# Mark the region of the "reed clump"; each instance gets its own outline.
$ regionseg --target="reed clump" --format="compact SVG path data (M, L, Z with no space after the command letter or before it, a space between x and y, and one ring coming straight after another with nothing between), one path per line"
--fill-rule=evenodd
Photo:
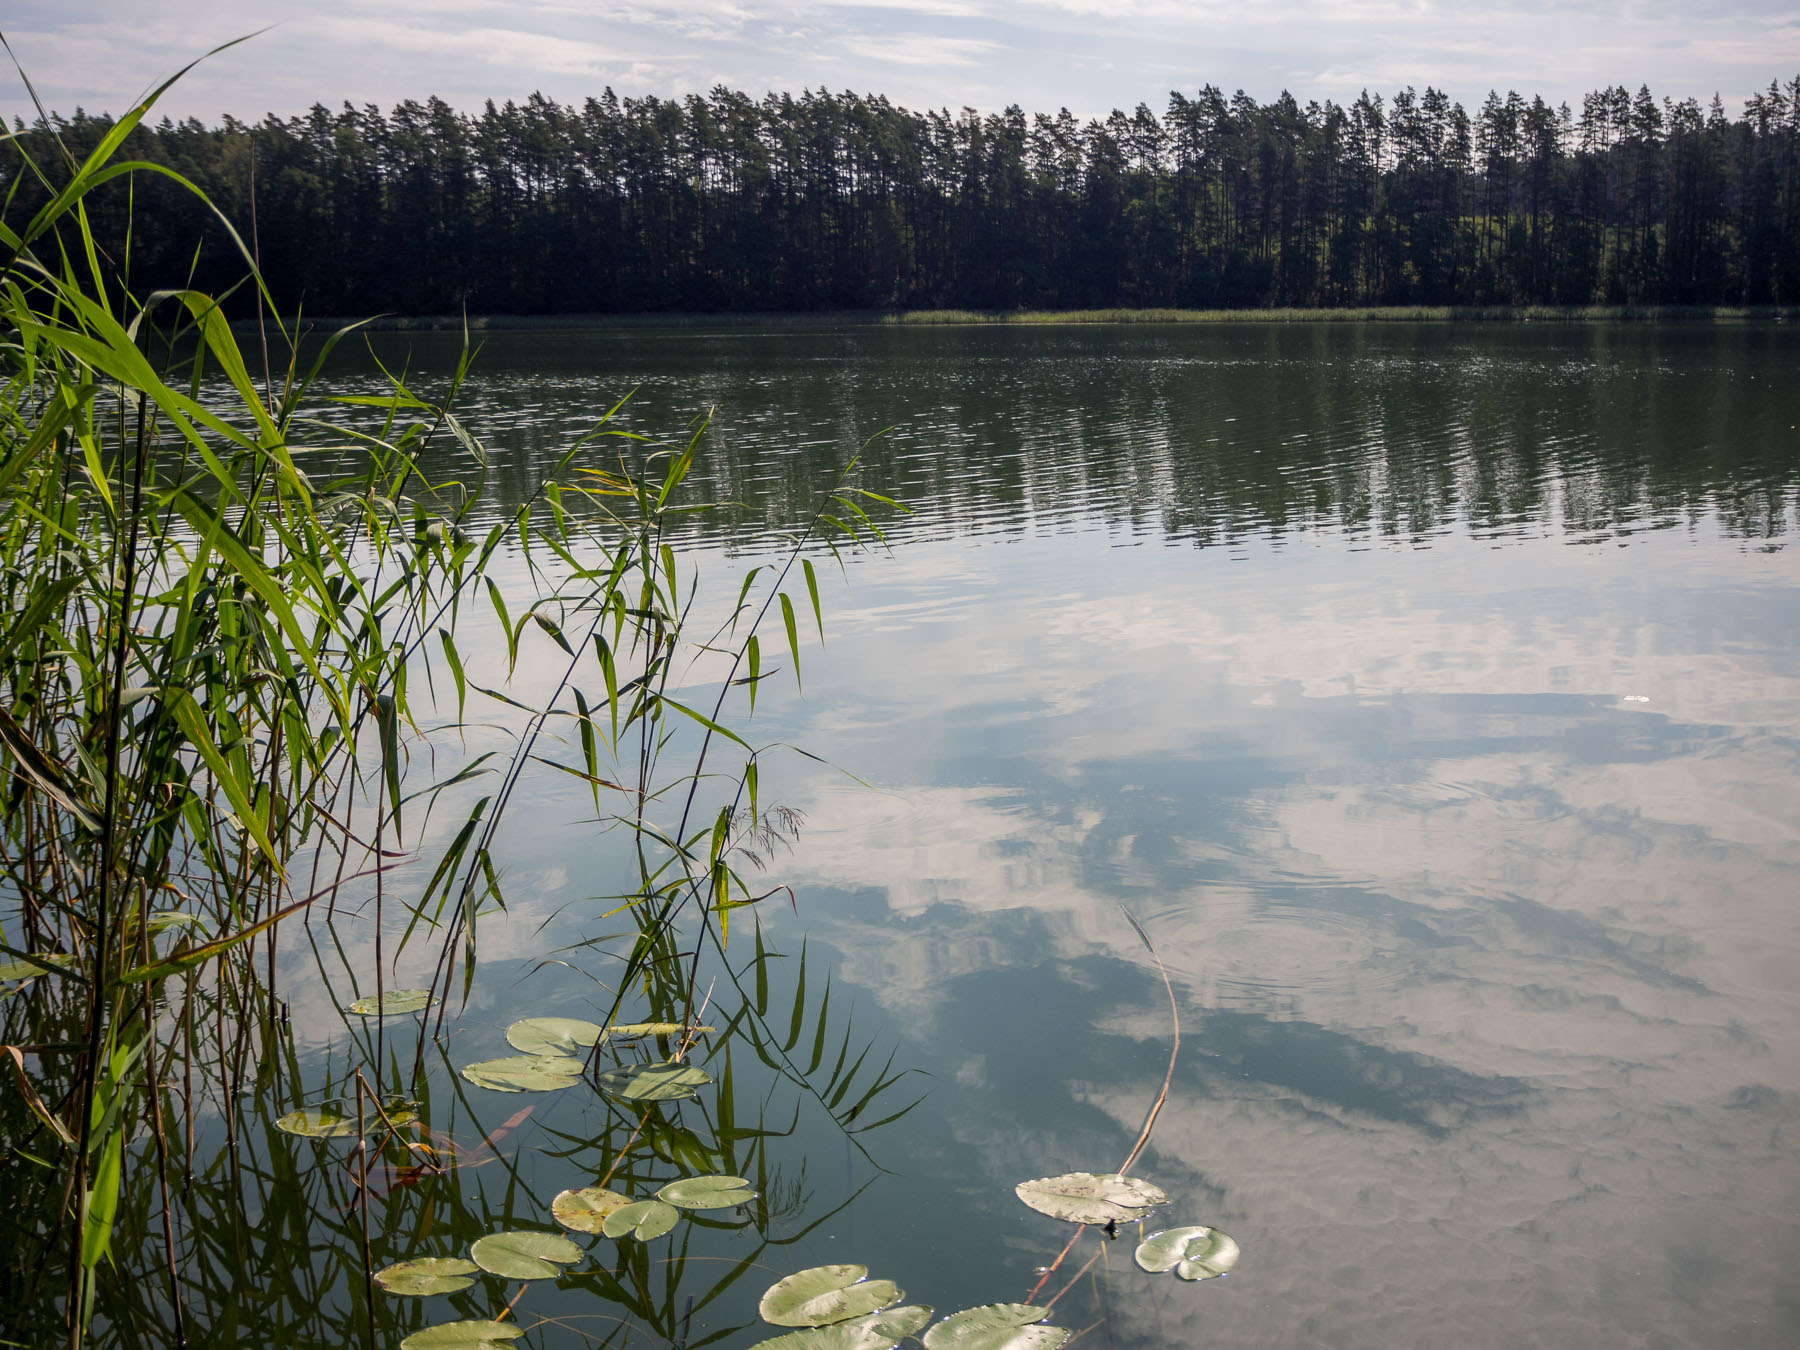
M293 927L353 908L370 920L365 987L378 1002L398 947L426 942L437 1014L474 973L481 916L505 902L495 849L510 805L545 768L580 779L593 796L596 827L630 831L640 865L616 902L629 920L610 986L642 1000L651 1019L686 1024L703 1001L701 953L724 950L731 914L764 897L738 866L789 819L758 795L758 751L727 723L752 708L764 671L759 630L779 618L797 672L803 612L823 626L810 549L825 534L850 544L878 535L865 507L884 500L840 480L780 561L746 575L719 627L692 633L696 580L674 544L676 522L703 509L683 494L704 431L660 445L605 420L573 442L525 498L493 511L486 447L455 410L470 358L432 389L391 373L381 394L335 394L325 373L347 330L305 349L295 331L269 319L242 342L214 296L186 288L134 291L120 242L96 239L86 200L147 173L197 191L170 169L120 155L166 84L123 118L86 160L32 161L14 139L14 180L36 179L47 203L24 220L0 216L0 952L0 1101L8 1288L0 1339L39 1344L52 1321L72 1348L88 1335L129 1203L137 1222L157 1224L164 1294L149 1320L181 1344L195 1183L194 1120L210 1112L235 1148L242 1085L288 1060L276 946ZM553 688L535 704L470 682L457 622L479 606L515 670L523 652ZM430 776L429 736L463 725L471 699L505 711L512 748ZM430 1017L411 1055L386 1042L377 1019L356 1109L379 1113L396 1089L419 1093ZM675 697L688 663L702 647L728 667L716 697L701 704ZM511 552L530 560L529 587L508 597L494 564ZM219 220L242 254L247 286L271 309L250 247ZM461 796L452 828L427 833L423 817ZM452 481L433 472L444 446L474 471ZM388 879L401 862L426 881L402 893ZM846 1079L830 1100L861 1109Z

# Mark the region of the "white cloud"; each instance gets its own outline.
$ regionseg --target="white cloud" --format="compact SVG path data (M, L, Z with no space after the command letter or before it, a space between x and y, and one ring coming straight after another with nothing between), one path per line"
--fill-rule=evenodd
M1800 10L1741 1L1697 19L1663 6L1616 4L1550 7L1513 0L1483 6L1389 3L1321 4L1282 0L1254 7L1169 0L1041 0L1004 4L983 0L814 0L772 5L729 0L590 6L553 1L502 5L489 0L387 0L376 4L311 6L291 0L198 0L150 9L122 0L92 0L77 17L45 0L28 0L10 17L6 35L52 107L123 111L148 73L168 74L209 47L272 23L274 29L206 63L171 94L165 107L176 116L291 114L317 102L382 103L436 94L466 109L540 90L574 104L612 82L621 94L667 94L729 82L754 93L822 86L868 90L913 107L1020 104L1032 111L1068 106L1085 117L1143 101L1160 108L1170 88L1213 83L1267 100L1285 87L1305 101L1432 84L1474 104L1492 87L1572 101L1597 85L1649 83L1658 94L1737 100L1800 68ZM16 80L0 97L6 116L30 113Z
M946 38L923 34L905 34L881 38L852 38L845 41L844 49L868 61L885 64L938 67L969 67L997 48L998 44L986 41Z

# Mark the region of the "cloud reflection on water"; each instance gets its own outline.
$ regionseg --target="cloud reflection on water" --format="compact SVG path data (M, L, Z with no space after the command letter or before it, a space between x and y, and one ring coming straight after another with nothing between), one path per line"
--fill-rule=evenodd
M807 919L843 952L843 976L878 999L941 1080L931 1104L970 1155L955 1170L1005 1178L1118 1161L1160 1079L1168 1032L1159 988L1116 903L1145 921L1179 989L1187 1025L1183 1064L1144 1171L1195 1188L1178 1221L1218 1222L1246 1245L1246 1262L1223 1288L1142 1290L1118 1275L1113 1321L1153 1345L1227 1337L1259 1344L1789 1344L1800 1324L1790 1295L1800 1173L1782 1147L1800 1101L1800 1056L1792 1035L1800 961L1791 897L1800 893L1800 665L1794 663L1790 564L1732 548L1704 527L1601 551L1527 540L1495 553L1464 537L1438 541L1427 559L1393 548L1352 556L1324 542L1223 553L1112 548L1102 532L1001 544L914 544L832 604L840 668L815 674L814 735L886 793L821 783L805 805L813 822L790 865ZM974 571L985 584L939 588L936 578Z
M804 700L782 679L764 690L758 739L794 740L876 783L875 792L793 759L765 766L764 794L807 810L809 827L777 873L799 889L798 917L770 908L771 928L836 946L841 992L877 1002L904 1064L934 1074L925 1105L870 1142L902 1179L873 1189L805 1258L865 1262L943 1308L1021 1295L1065 1234L1016 1205L1011 1181L1122 1158L1162 1077L1169 1035L1159 983L1116 905L1145 922L1178 988L1187 1033L1174 1094L1143 1168L1180 1197L1172 1222L1218 1222L1247 1252L1233 1278L1198 1289L1138 1279L1113 1250L1115 1344L1178 1345L1219 1338L1271 1345L1792 1344L1800 1335L1793 1271L1800 1170L1785 1156L1800 1102L1800 942L1790 897L1800 893L1800 598L1786 537L1795 481L1788 405L1750 390L1741 373L1790 365L1784 332L1524 327L1489 333L1425 327L1179 333L624 334L527 346L478 397L518 423L499 462L520 483L591 409L581 398L644 378L648 413L665 419L716 398L723 409L707 489L754 502L750 526L703 557L714 576L747 566L747 538L802 514L819 479L867 428L910 419L869 454L872 483L921 505L891 556L822 573L829 645L807 655ZM521 892L509 919L484 932L484 961L503 962L592 934L611 875L577 793L555 785L533 794L506 863ZM483 984L496 1026L514 992Z

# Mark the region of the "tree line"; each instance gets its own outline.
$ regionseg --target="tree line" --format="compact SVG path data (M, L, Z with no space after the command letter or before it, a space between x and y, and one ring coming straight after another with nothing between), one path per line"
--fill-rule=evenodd
M1212 87L1086 122L1068 113L910 111L878 96L823 91L753 97L723 87L681 99L597 97L571 108L537 95L466 115L436 98L246 122L140 124L123 153L172 168L202 188L256 251L278 304L320 315L976 308L1367 306L1393 304L1789 304L1800 301L1800 77L1752 97L1735 119L1722 106L1613 88L1586 95L1579 110L1494 92L1472 113L1437 89L1302 104L1286 92L1269 104ZM139 174L98 191L89 202L96 236L128 256L134 287L229 287L243 267L224 233L192 198L158 174ZM47 171L101 142L113 120L78 112L17 128L16 147ZM39 180L18 155L5 165L9 222L45 200Z

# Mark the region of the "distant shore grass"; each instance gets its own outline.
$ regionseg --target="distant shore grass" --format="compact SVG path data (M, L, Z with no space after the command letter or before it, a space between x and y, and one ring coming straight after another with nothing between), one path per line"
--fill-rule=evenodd
M447 316L377 316L362 323L365 330L387 332L449 332L542 331L613 328L655 329L880 326L960 326L993 325L1412 323L1479 322L1502 323L1686 323L1723 324L1800 322L1799 306L1612 305L1530 306L1414 306L1246 309L1117 308L1055 311L986 311L953 309L888 312L870 310L750 313L667 313ZM329 331L352 321L308 316L302 326L315 332Z

